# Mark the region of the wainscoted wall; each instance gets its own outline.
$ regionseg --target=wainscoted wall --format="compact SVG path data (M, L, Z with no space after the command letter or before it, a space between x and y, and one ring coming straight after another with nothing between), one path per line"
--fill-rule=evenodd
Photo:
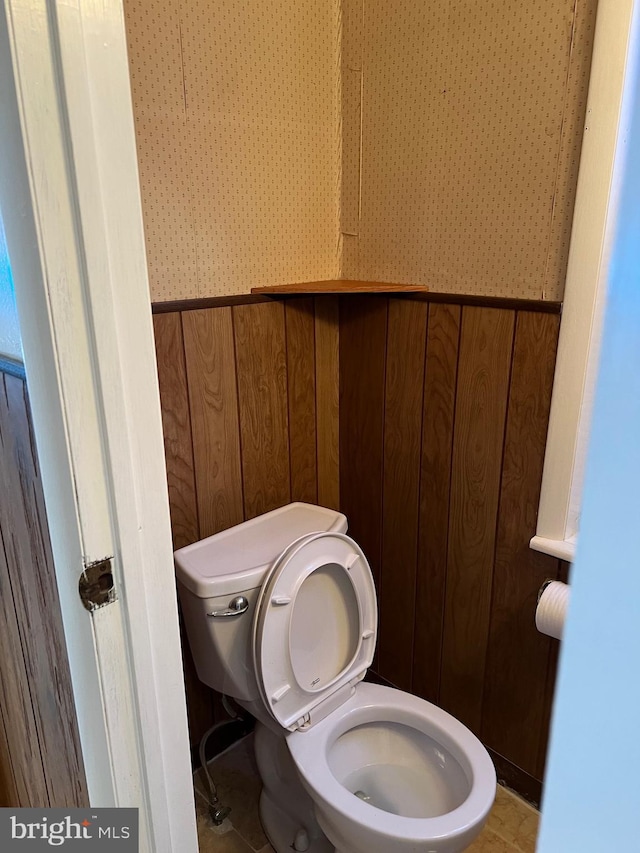
M407 298L345 297L341 304L340 327L341 509L349 517L351 534L362 544L376 575L380 597L380 630L377 665L380 674L398 686L442 705L475 731L489 747L535 779L542 779L557 643L537 633L533 621L537 591L545 578L560 576L560 562L527 548L535 528L559 321L557 313L419 301Z
M57 589L50 546L46 514L24 378L3 371L0 364L0 537L0 650L0 807L65 807L89 805Z
M537 592L544 579L561 575L559 562L527 548L535 526L559 322L558 307L523 302L474 304L418 298L356 295L253 302L154 315L175 547L297 498L340 508L349 518L350 530L369 558L379 591L380 631L376 668L388 681L442 705L470 726L516 775L510 781L535 799L542 776L558 643L536 633L533 620ZM211 724L211 696L197 681L186 661L192 740Z
M338 302L334 297L291 299L285 303L255 298L251 303L156 314L154 319L174 544L178 548L296 499L337 508L339 503L338 336ZM197 680L186 641L184 645L191 741L195 743L211 723L213 695Z

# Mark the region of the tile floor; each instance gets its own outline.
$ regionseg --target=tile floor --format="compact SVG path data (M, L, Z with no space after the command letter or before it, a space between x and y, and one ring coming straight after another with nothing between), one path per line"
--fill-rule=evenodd
M273 853L258 818L259 779L253 755L252 739L250 735L210 763L212 779L216 782L221 803L232 808L230 816L221 827L214 827L208 816L207 805L204 795L206 784L199 770L194 777L198 821L199 853ZM499 786L495 803L483 832L466 853L535 853L539 816L536 810L509 790Z

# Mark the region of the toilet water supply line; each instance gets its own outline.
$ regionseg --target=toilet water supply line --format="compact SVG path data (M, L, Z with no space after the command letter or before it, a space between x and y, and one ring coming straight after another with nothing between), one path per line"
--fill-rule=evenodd
M222 721L213 725L203 736L200 742L199 749L199 756L203 773L207 784L208 796L204 798L209 806L209 812L213 823L217 826L221 825L231 811L230 807L225 807L220 804L216 786L212 779L207 765L205 748L210 736L216 731L227 724L230 721Z
M230 715L231 719L221 721L215 724L206 731L201 740L199 746L199 757L201 765L206 781L208 790L209 798L204 797L209 807L209 813L214 825L220 826L228 816L231 811L230 807L223 806L220 802L217 791L216 785L211 777L206 759L206 746L211 735L218 730L232 722L241 718L232 708L229 703L226 696L222 696L222 701L226 712Z

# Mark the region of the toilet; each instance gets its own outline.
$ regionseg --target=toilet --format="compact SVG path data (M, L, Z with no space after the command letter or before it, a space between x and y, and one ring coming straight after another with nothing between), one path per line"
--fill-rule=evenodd
M267 837L277 853L294 850L315 853L457 853L466 849L482 829L495 797L496 775L488 753L476 737L454 717L430 703L402 691L362 681L374 657L377 632L377 604L373 578L364 553L347 534L347 517L333 510L297 502L270 512L174 552L178 585L188 638L199 678L209 686L233 698L256 718L255 752L262 783L260 814Z

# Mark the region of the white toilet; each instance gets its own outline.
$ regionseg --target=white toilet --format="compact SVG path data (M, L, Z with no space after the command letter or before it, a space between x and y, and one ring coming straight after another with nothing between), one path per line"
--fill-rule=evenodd
M358 545L346 535L347 518L333 510L294 502L175 552L180 595L188 636L200 680L233 698L256 717L255 753L263 785L259 812L269 840L278 853L289 853L291 849L316 853L457 853L469 846L483 826L496 794L496 775L488 753L474 735L452 716L414 695L361 681L373 659L377 630L377 608L374 584L368 562Z

